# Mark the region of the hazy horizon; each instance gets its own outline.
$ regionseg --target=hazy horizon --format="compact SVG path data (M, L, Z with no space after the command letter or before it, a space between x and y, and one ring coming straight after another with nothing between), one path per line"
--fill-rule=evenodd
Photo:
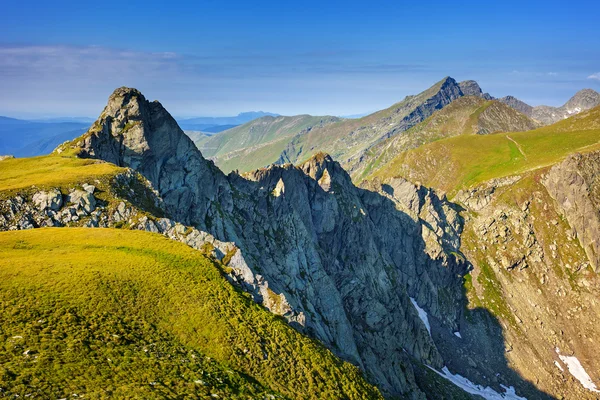
M122 86L136 87L150 99L158 99L172 114L180 118L202 116L230 116L257 109L284 115L346 115L363 114L385 108L426 88L448 75L458 80L474 79L494 97L512 95L532 105L562 105L577 91L588 87L600 91L600 28L595 22L600 5L592 4L574 9L547 2L462 3L451 8L441 1L425 4L387 2L365 5L349 2L304 2L300 5L266 2L259 5L242 2L220 2L190 3L171 8L149 2L139 3L104 2L101 7L67 1L50 4L40 2L27 9L17 4L3 5L0 28L0 115L19 118L97 117L113 89Z

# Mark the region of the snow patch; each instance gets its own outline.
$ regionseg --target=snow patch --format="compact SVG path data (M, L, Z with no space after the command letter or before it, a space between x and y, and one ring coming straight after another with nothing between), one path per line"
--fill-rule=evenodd
M434 369L428 366L428 367L442 377L448 380L461 389L468 393L480 396L487 400L527 400L526 398L516 395L514 387L507 387L503 385L499 385L504 389L505 393L500 393L489 387L485 387L476 384L458 374L452 374L447 367L443 367L441 372Z
M456 331L458 332L454 332L454 335L457 336L457 337L462 339L462 337L460 333L461 332Z
M573 376L581 383L583 387L593 392L600 393L595 384L590 377L583 367L578 359L574 356L565 356L561 355L558 346L555 350L561 360L567 367L572 376Z
M417 311L420 319L421 319L429 333L431 336L431 330L430 325L428 319L428 315L426 311L420 307L419 306L414 298L410 297L410 299L413 305Z
M559 367L559 369L564 372L564 370L558 361L554 361L554 363L558 369Z

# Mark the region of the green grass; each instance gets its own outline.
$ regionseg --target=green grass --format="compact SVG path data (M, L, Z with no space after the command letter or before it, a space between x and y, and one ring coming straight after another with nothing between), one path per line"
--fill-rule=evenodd
M51 155L37 157L8 159L0 162L0 191L11 191L35 186L42 188L65 186L76 183L87 182L92 182L96 179L115 175L124 170L112 164L100 162L96 160Z
M91 398L208 398L212 393L224 398L264 398L265 393L277 393L290 398L365 398L381 398L379 392L365 381L357 368L338 359L317 342L303 336L230 285L222 276L218 266L198 252L184 245L148 232L77 228L53 228L0 233L0 396L33 394L39 398L61 398L76 394Z
M590 151L600 148L600 129L565 131L550 126L527 132L505 133L481 136L465 135L440 140L402 153L371 176L385 179L394 176L403 176L411 180L420 182L428 186L439 188L453 194L457 191L491 179L517 174L551 165L560 161L569 154L579 151Z

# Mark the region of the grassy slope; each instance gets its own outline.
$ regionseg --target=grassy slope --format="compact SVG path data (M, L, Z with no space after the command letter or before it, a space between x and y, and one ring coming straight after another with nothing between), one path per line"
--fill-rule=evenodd
M277 160L290 139L294 136L312 127L337 121L337 118L305 115L288 117L263 117L240 126L221 132L195 142L205 157L214 157L216 164L226 172L236 169L247 171L267 165Z
M360 167L353 172L353 178L357 181L364 179L394 159L400 153L437 140L460 135L485 134L502 131L525 131L536 127L536 123L528 117L497 101L489 101L473 96L465 96L454 101L449 105L438 111L421 123L401 134L394 136L375 145L365 153Z
M388 178L394 176L403 176L411 180L444 190L452 194L458 190L494 178L516 174L554 164L573 152L594 150L600 148L600 129L596 127L600 117L600 107L584 113L573 120L565 120L553 125L526 132L505 133L482 136L460 136L443 139L400 154L370 177Z
M272 391L293 398L379 398L378 392L364 381L357 368L336 358L322 346L298 333L281 320L260 307L228 283L211 261L189 247L148 232L77 228L55 228L0 233L0 387L4 393L59 398L74 393L88 397L195 398L219 394L221 398L254 397Z
M43 188L61 186L74 182L92 181L105 177L114 175L124 170L112 164L89 159L80 159L73 157L51 155L29 158L22 158L8 159L0 162L0 191L6 191L22 189L33 185Z

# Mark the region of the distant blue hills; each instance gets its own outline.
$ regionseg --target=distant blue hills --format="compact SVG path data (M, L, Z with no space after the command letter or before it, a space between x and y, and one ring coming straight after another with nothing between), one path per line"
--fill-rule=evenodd
M255 119L266 116L280 116L278 114L260 111L254 111L250 112L245 112L241 113L236 116L226 117L205 117L183 118L176 118L177 122L183 130L188 130L201 131L211 133L216 133L248 122Z
M0 116L0 155L13 155L17 157L27 157L50 153L57 145L67 140L70 140L84 133L92 123L80 122L44 122L23 120L5 117Z

